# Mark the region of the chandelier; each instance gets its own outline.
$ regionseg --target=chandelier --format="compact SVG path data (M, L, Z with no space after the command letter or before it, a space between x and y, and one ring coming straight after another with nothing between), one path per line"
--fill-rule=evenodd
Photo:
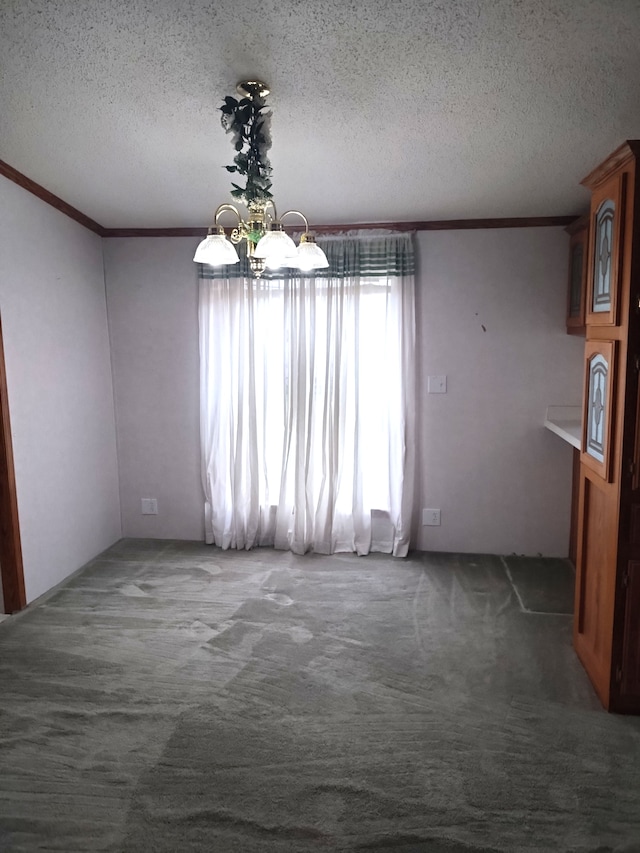
M241 81L237 86L240 100L227 95L221 109L223 126L232 139L236 153L232 165L224 167L229 171L247 179L244 187L232 182L231 196L243 204L247 211L245 218L234 204L226 203L220 204L214 213L214 225L208 229L208 236L198 245L193 261L215 266L239 263L240 258L235 247L244 241L251 271L255 277L260 277L265 269L294 268L307 273L330 266L326 256L310 233L307 218L298 210L289 210L278 217L271 191L271 167L267 154L271 146L270 125L271 114L264 100L269 93L268 87L260 81ZM298 247L284 230L283 219L294 215L302 217L304 229ZM237 220L228 237L220 220L224 214L232 214Z

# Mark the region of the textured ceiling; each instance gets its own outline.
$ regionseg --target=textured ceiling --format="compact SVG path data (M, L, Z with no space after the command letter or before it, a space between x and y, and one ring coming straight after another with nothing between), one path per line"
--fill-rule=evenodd
M201 226L208 223L217 203L228 200L229 176L221 167L232 161L234 151L220 124L217 108L239 79L258 76L271 86L273 190L280 209L298 206L317 224L402 220L562 215L583 211L588 196L578 181L626 138L640 138L640 2L636 0L251 0L179 0L0 0L0 158L107 227Z

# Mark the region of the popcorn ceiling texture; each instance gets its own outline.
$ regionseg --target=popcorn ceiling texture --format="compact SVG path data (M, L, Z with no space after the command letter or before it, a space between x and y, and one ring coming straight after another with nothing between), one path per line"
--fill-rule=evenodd
M314 0L223 0L219 2L148 0L4 0L0 7L0 157L107 227L201 226L210 222L215 205L228 199L229 176L221 167L232 161L233 151L219 123L218 106L240 78L258 76L272 87L274 189L280 208L301 207L314 223L572 214L583 211L589 197L578 181L626 138L640 137L640 50L640 4L635 0L437 0Z

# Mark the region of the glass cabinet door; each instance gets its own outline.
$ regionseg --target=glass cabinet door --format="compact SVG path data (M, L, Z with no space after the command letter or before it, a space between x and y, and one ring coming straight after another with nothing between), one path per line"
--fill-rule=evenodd
M593 194L591 212L591 234L589 258L589 289L586 319L587 325L617 325L617 306L619 285L620 243L624 174L610 180Z
M612 432L612 391L614 376L615 341L601 341L589 340L585 346L585 354L586 362L583 425L582 462L609 481L610 469L610 436Z

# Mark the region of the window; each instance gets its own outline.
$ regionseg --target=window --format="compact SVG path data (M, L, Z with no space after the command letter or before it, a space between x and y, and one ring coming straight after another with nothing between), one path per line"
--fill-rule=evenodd
M201 424L207 539L225 548L270 544L302 553L310 549L322 553L349 550L365 553L374 549L406 554L411 519L413 400L413 351L414 331L412 249L409 236L330 241L322 244L332 265L327 273L307 277L223 278L209 269L200 271ZM402 260L404 274L397 275L398 257ZM386 513L387 525L379 524L380 513ZM372 513L378 518L372 537Z

